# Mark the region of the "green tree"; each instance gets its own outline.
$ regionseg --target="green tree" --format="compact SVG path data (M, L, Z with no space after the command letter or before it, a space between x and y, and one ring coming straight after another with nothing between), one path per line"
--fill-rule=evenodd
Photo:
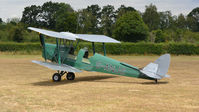
M29 26L40 27L44 27L50 29L55 29L56 27L56 18L64 12L73 12L73 10L69 4L64 3L52 2L50 1L45 3L41 6L32 5L24 8L23 15L21 21Z
M90 5L92 6L88 6L86 9L88 12L92 14L91 25L90 33L91 32L95 34L101 33L100 32L99 28L101 16L101 8L97 5Z
M193 28L192 31L199 31L199 7L195 8L188 14L190 24L189 25L190 28ZM195 25L190 23L196 23L196 27L197 26L196 28ZM190 26L193 25L194 25L194 26Z
M24 25L20 23L15 26L12 25L12 26L9 32L9 40L12 41L19 42L23 42L24 38L24 34L23 36L25 30L24 29Z
M78 23L77 27L78 27L77 33L83 33L81 34L87 33L92 34L93 33L92 30L92 22L90 22L95 20L92 20L96 18L92 15L93 14L85 9L82 10L78 11Z
M198 31L198 28L196 19L193 17L187 16L187 21L188 29L192 31L196 31L194 32Z
M21 21L22 22L28 25L28 26L32 26L37 27L41 25L40 23L41 17L40 19L41 7L40 6L32 5L31 6L25 7L23 13Z
M152 32L154 32L156 37L155 36L155 41L156 43L165 42L166 40L166 36L167 38L166 32L165 34L162 30L158 29L158 30Z
M53 2L49 1L51 2L47 2L42 5L42 11L41 16L43 20L42 22L44 27L48 28L49 29L55 29L56 27L56 17L60 14L64 12L73 12L73 10L70 5L63 3Z
M1 17L0 20L0 24L4 22L3 21Z
M101 27L103 34L104 34L108 36L112 36L112 31L113 25L115 22L115 15L114 6L110 5L106 5L108 6L104 6L101 13L101 25L102 29Z
M175 32L175 36L172 38L175 42L179 42L183 40L184 32L184 30L177 28Z
M77 21L77 17L75 13L67 12L63 12L63 13L59 15L56 19L56 27L57 31L67 31L71 32L76 33Z
M170 11L166 11L164 12L159 12L160 22L160 26L159 24L160 29L163 29L161 30L166 29L167 29L171 27L173 22L173 18L171 12Z
M87 7L86 9L87 11L92 13L92 15L96 16L98 18L102 17L101 16L101 7L100 9L99 5L95 4L97 5L92 5Z
M116 22L115 28L114 31L114 37L119 40L124 41L131 42L135 42L139 41L144 40L147 38L148 32L148 28L143 21L141 17L138 13L139 12L134 11L133 12L129 12L120 17Z
M176 15L172 16L170 23L169 29L176 30L178 29L177 24L178 16L174 16Z
M148 7L147 5L145 11L143 15L143 19L145 23L146 25L147 23L147 27L148 26L150 31L155 30L159 28L160 18L158 13L157 10L156 6L152 4L151 3Z
M18 25L20 22L21 21L20 18L10 18L8 19L7 20L7 24Z
M121 17L122 15L128 12L135 11L137 11L132 7L126 7L125 5L121 5L116 11L117 18Z
M177 27L181 29L186 29L187 27L187 22L185 16L182 14L180 14L177 19Z

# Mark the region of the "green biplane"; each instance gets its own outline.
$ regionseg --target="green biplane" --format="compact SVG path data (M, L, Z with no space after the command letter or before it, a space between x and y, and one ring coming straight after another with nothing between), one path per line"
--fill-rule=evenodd
M52 76L52 80L55 82L61 81L61 77L65 74L66 74L66 79L69 80L74 80L75 78L75 73L77 72L81 72L81 70L90 71L100 72L118 75L145 79L154 80L157 84L157 80L159 80L165 77L169 77L170 76L165 74L169 71L168 70L170 62L170 55L168 54L163 55L154 62L153 63L149 63L147 66L140 69L131 65L112 59L106 56L105 42L106 43L120 43L119 41L103 35L99 35L79 34L75 34L68 32L56 32L37 28L29 27L27 28L29 29L38 32L39 34L40 39L42 48L42 57L46 60L44 61L32 61L32 62L43 66L58 71ZM92 44L93 56L89 57L89 53L87 48L80 49L77 55L73 54L76 49L80 40L88 41L93 43ZM95 42L99 42L103 44L104 54L104 56L95 52ZM52 37L56 38L56 44L52 44L48 43L45 42L45 38L44 36ZM77 42L75 44L75 46L73 42ZM70 42L65 42L68 41Z

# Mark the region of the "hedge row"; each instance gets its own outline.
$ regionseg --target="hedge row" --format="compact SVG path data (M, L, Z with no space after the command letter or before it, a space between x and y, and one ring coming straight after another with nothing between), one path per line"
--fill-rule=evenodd
M158 55L166 53L174 54L179 55L199 55L199 44L181 43L160 43L156 44L150 43L123 43L119 44L106 44L106 50L107 54L114 54L118 55L123 54L156 54ZM41 49L41 47L39 43L0 43L0 51L3 52L7 51L10 52L24 51L28 53L30 53L34 51L40 51ZM83 42L84 43L80 43L77 48L79 51L79 49L84 47L88 47L89 51L92 52L92 44ZM95 44L96 52L103 52L103 48L102 44L97 43Z
M114 54L118 55L123 54L155 54L159 55L161 54L168 53L178 55L199 55L199 44L182 43L160 43L156 44L152 43L124 43L120 44L106 44L106 52L109 54ZM96 47L96 51L99 52L103 52L103 48L102 44L97 44ZM83 48L83 46L87 46L91 51L92 49L92 45L88 43L82 43L84 44L80 44L79 47Z
M40 51L42 49L39 43L0 43L0 51L3 52L15 52L22 51L27 53L28 54L34 51Z

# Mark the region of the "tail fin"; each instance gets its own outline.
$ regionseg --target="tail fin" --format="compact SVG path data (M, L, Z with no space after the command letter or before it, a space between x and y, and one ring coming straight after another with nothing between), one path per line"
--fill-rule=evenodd
M159 76L165 77L167 72L168 72L169 67L170 63L170 54L167 54L160 56L154 63L158 64L158 69L156 74L161 75Z
M168 70L170 63L170 54L165 54L161 56L155 61L153 62L155 63L151 63L149 64L141 70L141 72L152 78L159 79L161 79L165 77L171 77L165 73L169 72L168 71Z

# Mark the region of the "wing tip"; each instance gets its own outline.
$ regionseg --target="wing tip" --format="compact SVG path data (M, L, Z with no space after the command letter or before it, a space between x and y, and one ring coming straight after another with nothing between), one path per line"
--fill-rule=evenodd
M29 27L27 29L31 30L35 27Z

